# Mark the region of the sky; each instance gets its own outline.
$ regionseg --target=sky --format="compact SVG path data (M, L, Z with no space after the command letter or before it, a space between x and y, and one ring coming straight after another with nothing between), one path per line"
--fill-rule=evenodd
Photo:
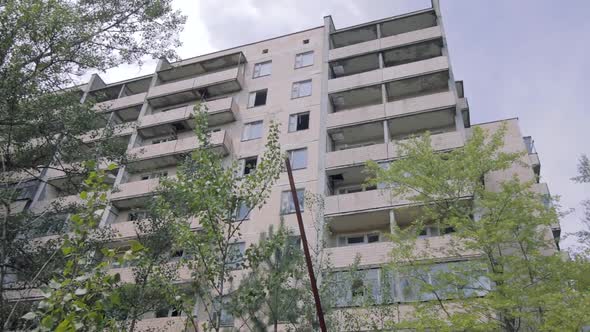
M579 203L590 196L590 184L575 184L569 179L576 175L577 160L582 153L590 154L590 23L586 16L590 9L590 0L557 1L551 0L440 0L454 78L464 81L465 94L469 101L472 124L509 118L518 117L523 135L533 137L541 162L541 181L548 183L552 195L560 195L563 209L577 209L562 219L562 235L579 229L582 210ZM181 38L184 45L177 51L181 58L191 57L305 29L323 25L323 16L331 14L337 29L429 7L431 0L231 0L222 5L219 0L175 0L173 5L189 17ZM142 67L125 66L101 75L107 83L154 72L155 62L148 60ZM575 241L567 238L562 244L570 248Z

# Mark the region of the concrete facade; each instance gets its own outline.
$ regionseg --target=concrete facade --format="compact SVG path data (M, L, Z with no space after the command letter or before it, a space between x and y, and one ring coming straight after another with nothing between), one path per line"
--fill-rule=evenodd
M113 190L109 195L110 205L103 215L101 227L111 226L120 232L121 239L134 235L130 213L139 210L158 185L158 174L174 178L181 155L199 148L191 123L193 105L199 99L205 100L209 112L213 146L229 160L262 155L269 122L274 121L281 125L280 143L284 151L307 148L305 168L293 171L297 188L325 196L325 216L329 218L328 249L335 268L344 268L352 263L355 255L362 254L361 266L375 267L387 261L390 245L381 237L374 243L339 245L340 239L355 234L388 233L393 222L401 225L403 212L410 202L402 199L394 200L377 188L360 188L363 182L362 167L369 160L388 162L401 157L396 145L411 135L431 131L434 148L440 152L462 147L471 132L468 103L464 96L462 82L454 81L439 8L435 0L433 8L337 30L330 16L325 18L323 26L172 63L162 58L152 75L106 85L97 75L86 86L85 97L108 89L119 90L115 97L97 104L97 112L107 112L113 124L126 124L117 135L128 142L128 154L136 157L131 165L119 168L114 176ZM506 150L512 151L529 150L526 166L516 165L511 169L486 179L493 191L501 180L516 174L523 180L534 180L540 168L539 158L523 138L516 119L479 125L490 131L497 130L502 122L508 125ZM281 192L289 190L286 174L282 174L265 206L251 212L250 219L243 224L241 241L247 246L257 241L261 233L280 221ZM53 200L78 201L77 195L62 195L51 186L41 185L32 199L30 208L40 212ZM168 326L172 331L182 324L183 317L146 317L141 326L149 327ZM308 129L289 131L290 115L309 113ZM262 136L245 140L243 132L247 124L262 120ZM450 234L431 238L429 247L433 252L449 243ZM311 211L305 210L304 215L308 237L315 242ZM255 66L271 60L270 74L256 77ZM251 106L250 93L266 90L265 101ZM285 224L297 230L295 214L284 215ZM43 176L46 182L59 179L60 175L49 171ZM131 278L130 268L117 268L125 281ZM426 42L436 43L426 51L411 46ZM298 57L306 53L305 65L298 68ZM548 194L547 186L539 183L538 190Z

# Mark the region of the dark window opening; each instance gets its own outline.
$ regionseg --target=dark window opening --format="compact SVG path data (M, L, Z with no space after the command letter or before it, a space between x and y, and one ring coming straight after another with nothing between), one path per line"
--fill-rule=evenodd
M246 158L244 161L244 165L243 174L246 175L251 173L256 169L257 163L257 157L253 157L249 158Z
M248 102L248 107L254 107L261 106L266 104L267 94L267 90L265 90L267 89L261 90L250 93L249 99Z
M295 114L291 115L289 119L289 132L293 132L303 130L305 130L309 128L309 112L305 112L307 113L303 113Z

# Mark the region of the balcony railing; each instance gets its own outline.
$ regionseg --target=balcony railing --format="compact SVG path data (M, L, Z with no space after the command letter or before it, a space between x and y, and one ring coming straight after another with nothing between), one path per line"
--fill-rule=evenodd
M375 161L393 159L401 157L400 148L400 143L409 141L409 139L393 141L389 143L377 144L356 148L328 152L326 158L326 169L341 167L360 165L364 164L369 160ZM461 132L454 131L431 135L431 140L432 148L437 151L444 151L458 148L464 146L464 139Z
M388 81L400 79L407 77L416 76L427 73L445 70L449 67L448 59L445 55L433 58L404 64L351 75L333 79L328 81L328 93L333 93L339 91L343 91L359 87L373 85Z
M325 215L334 215L352 213L362 211L382 209L397 206L409 204L409 199L391 197L389 192L386 190L371 190L361 192L346 194L329 196L325 198Z
M356 256L360 255L360 266L373 265L381 265L391 261L390 252L394 249L393 242L376 242L378 243L362 244L342 247L326 248L327 252L330 256L332 264L336 268L348 267L354 264ZM457 239L453 240L451 235L441 235L416 240L416 245L414 249L414 254L427 258L438 258L449 257L457 243ZM478 256L477 252L471 250L462 252L463 255L471 257Z
M355 148L329 152L326 157L326 168L331 168L347 166L361 165L366 163L366 161L371 160L378 161L387 159L387 145L384 143Z
M194 150L199 148L200 144L196 136L155 144L137 147L129 150L128 153L131 159L130 165L135 169L140 170L161 167L176 164L179 157ZM210 147L222 155L227 155L231 150L231 140L224 130L211 133L210 140Z
M330 50L329 53L329 61L335 60L378 51L397 47L418 42L442 37L442 32L439 26L435 26L427 28L408 32L354 44Z
M464 139L462 133L455 131L431 135L430 137L433 150L438 151L443 151L455 149L464 146ZM397 141L393 141L388 147L388 158L397 158L402 157L400 150L400 143L409 141L407 140L401 140Z
M159 179L147 179L149 180L144 180L125 183L121 184L117 187L118 191L112 193L110 197L111 201L117 201L145 196L152 195L159 185Z
M94 106L95 109L100 112L109 112L132 107L137 106L143 104L144 101L147 94L148 93L145 92L132 95L97 103Z
M151 88L148 93L147 98L153 106L158 107L182 103L182 102L193 101L200 99L203 93L207 96L218 96L241 90L244 65L240 65L232 68L206 74L156 86ZM206 93L200 90L207 88Z
M193 116L194 112L194 104L190 104L188 105L173 109L167 111L149 115L142 117L139 127L139 130L145 130L149 128L190 120ZM206 102L204 104L207 110L209 125L214 126L230 122L234 120L238 107L232 97L228 97Z

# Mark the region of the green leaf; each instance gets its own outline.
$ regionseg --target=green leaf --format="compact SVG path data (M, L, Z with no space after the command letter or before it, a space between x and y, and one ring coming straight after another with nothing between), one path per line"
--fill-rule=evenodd
M23 319L28 320L32 320L36 318L37 316L37 314L33 312L29 312L23 316L22 317Z
M80 194L80 198L85 200L85 198L86 200L88 196L88 192L84 191L83 190Z
M131 248L132 252L136 253L144 249L144 247L139 241L135 240L134 240L132 241L131 242Z

